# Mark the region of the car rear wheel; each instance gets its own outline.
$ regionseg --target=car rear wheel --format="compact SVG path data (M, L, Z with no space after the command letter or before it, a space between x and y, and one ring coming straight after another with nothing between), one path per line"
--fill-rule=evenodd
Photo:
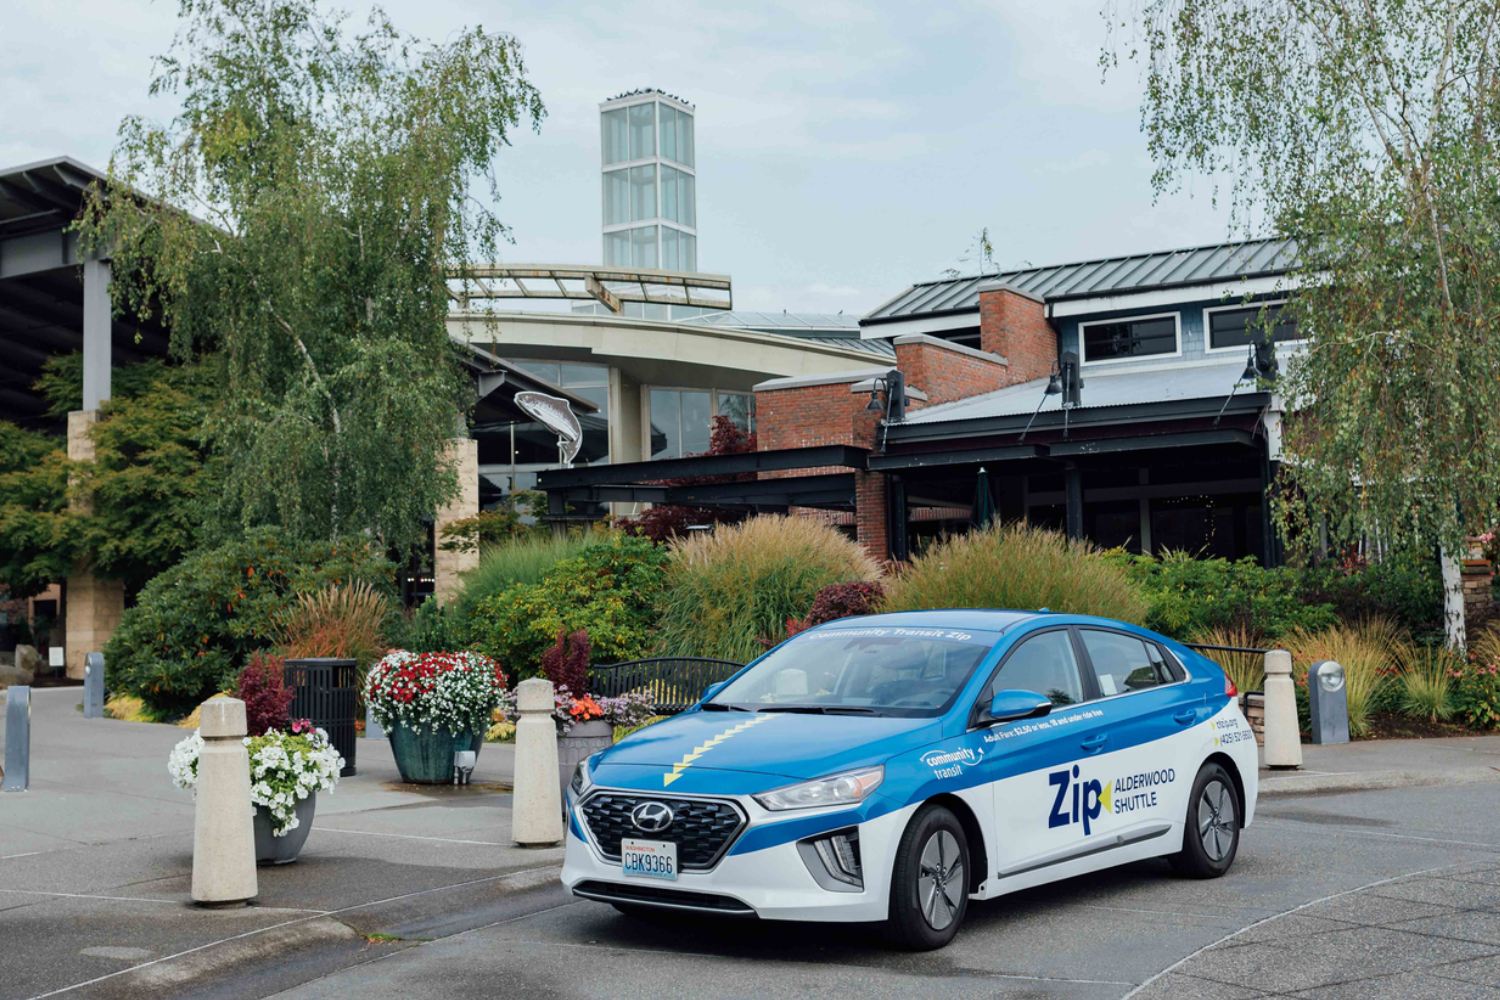
M970 871L969 848L962 824L950 810L941 806L928 806L916 814L903 835L897 850L891 883L887 932L893 943L910 950L932 950L947 945L956 934L966 912Z
M1223 766L1217 763L1207 763L1201 768L1193 784L1186 817L1182 850L1170 859L1179 872L1197 878L1216 878L1228 872L1236 856L1240 831L1240 804L1233 780Z

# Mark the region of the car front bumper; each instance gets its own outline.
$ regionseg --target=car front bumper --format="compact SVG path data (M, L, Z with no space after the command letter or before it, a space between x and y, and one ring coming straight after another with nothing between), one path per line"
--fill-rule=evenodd
M709 871L681 871L676 880L624 877L620 862L605 858L592 838L578 798L569 791L567 807L569 816L562 881L571 892L584 898L680 910L777 920L852 922L885 920L888 914L888 892L895 851L914 806L855 823L848 822L848 810L837 809L814 812L770 813L748 796L717 796L738 805L749 819L726 852ZM798 840L851 825L858 829L863 888L834 891L819 884L798 846ZM770 846L745 849L765 842Z

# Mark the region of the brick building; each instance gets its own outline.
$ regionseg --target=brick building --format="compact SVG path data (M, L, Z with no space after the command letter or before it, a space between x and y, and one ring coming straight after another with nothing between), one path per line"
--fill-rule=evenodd
M1296 349L1297 328L1280 314L1295 246L1267 239L915 284L861 319L861 336L891 344L895 361L882 360L843 372L766 380L755 386L759 451L755 455L682 459L543 473L540 482L560 514L568 504L604 499L720 505L752 510L821 509L850 529L879 558L902 558L940 532L967 529L984 467L999 516L1056 526L1072 535L1144 552L1172 549L1277 560L1264 494L1279 458L1280 404L1271 381L1276 350ZM670 489L658 484L681 476L754 471L755 481Z

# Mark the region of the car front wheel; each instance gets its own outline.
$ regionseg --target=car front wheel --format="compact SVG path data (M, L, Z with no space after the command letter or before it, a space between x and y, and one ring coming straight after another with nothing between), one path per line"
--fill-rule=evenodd
M1170 859L1180 873L1199 878L1216 878L1228 872L1236 856L1241 825L1239 800L1232 778L1219 763L1207 763L1199 771L1192 788L1187 812L1182 850Z
M970 858L966 835L957 817L947 808L934 805L919 811L905 831L897 850L892 879L887 930L894 944L910 950L932 950L947 945L957 933L967 908Z

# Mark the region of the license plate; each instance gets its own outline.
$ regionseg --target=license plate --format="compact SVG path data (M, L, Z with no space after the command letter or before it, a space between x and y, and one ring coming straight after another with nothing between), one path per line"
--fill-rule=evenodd
M622 871L625 876L643 878L677 880L677 847L676 843L624 838L621 843Z

